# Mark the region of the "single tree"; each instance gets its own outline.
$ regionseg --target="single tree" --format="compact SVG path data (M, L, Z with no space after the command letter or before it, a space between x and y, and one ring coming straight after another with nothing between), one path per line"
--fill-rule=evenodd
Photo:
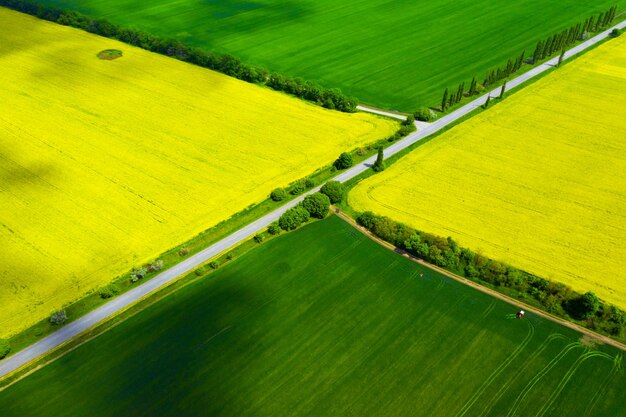
M51 324L57 325L61 325L65 323L67 319L67 315L65 310L60 310L52 314L49 320Z
M489 105L491 96L489 94L484 104L483 105L483 109L487 109Z
M499 99L503 99L506 91L506 83L507 85L506 79L505 81L501 87L499 98Z
M379 146L378 151L377 158L372 168L376 172L380 172L384 170L385 168L384 159L383 148Z
M557 66L558 68L561 64L564 58L565 53L565 49L563 49L560 55L558 61Z
M330 200L328 196L324 194L318 192L311 195L306 196L302 203L302 207L307 210L311 217L322 219L328 214L330 204Z
M443 95L441 107L442 112L445 112L448 101L448 88L446 88Z

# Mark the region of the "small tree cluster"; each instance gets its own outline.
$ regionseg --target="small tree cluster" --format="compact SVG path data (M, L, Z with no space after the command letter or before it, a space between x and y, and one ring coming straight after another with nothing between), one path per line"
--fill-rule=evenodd
M61 325L65 323L67 319L67 315L65 310L61 310L54 312L51 316L49 320L53 325Z
M328 213L330 203L330 199L327 195L320 193L315 193L305 197L303 201L282 214L278 221L278 226L282 229L288 231L293 230L305 223L312 217L323 219Z
M331 204L335 204L340 203L343 199L345 192L345 187L338 181L329 181L321 187L320 192L328 197Z
M351 154L349 153L344 152L339 155L338 159L334 162L333 166L338 170L346 169L351 167L353 164L353 158Z
M372 168L375 172L380 172L384 170L385 168L383 149L382 147L381 147L378 148L377 158Z
M305 81L300 78L290 78L281 74L274 73L270 75L267 81L267 85L275 90L282 91L287 93L321 105L326 108L339 110L345 112L355 112L358 100L354 98L350 98L346 96L338 89L326 89L310 81Z
M309 220L310 216L309 212L303 208L301 204L299 204L294 207L289 209L284 213L283 213L279 219L279 224L280 228L287 231L296 229L298 227Z

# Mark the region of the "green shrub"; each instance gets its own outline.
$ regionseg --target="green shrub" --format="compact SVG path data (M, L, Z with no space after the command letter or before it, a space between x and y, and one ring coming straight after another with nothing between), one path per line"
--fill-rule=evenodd
M279 227L278 222L274 222L268 226L268 233L270 233L272 235L276 235L280 233L280 225Z
M306 189L305 182L303 181L297 181L292 187L290 193L293 195L298 195L305 191Z
M229 261L233 259L234 257L235 256L231 253L229 253L226 255L226 259Z
M353 159L351 154L345 152L341 154L340 155L333 165L336 169L340 170L350 168L353 164Z
M116 295L120 292L120 290L118 286L114 284L109 284L100 290L99 294L102 299L107 299L112 297Z
M414 113L414 119L425 122L429 122L433 120L435 117L435 115L433 111L427 108L423 107L419 109Z
M256 234L258 235L253 236L255 237L253 238L256 243L261 243L263 241L263 237L264 236Z
M184 247L180 249L178 253L179 255L179 256L183 257L189 254L190 250L188 249L190 248Z
M209 267L214 270L218 269L220 265L218 261L213 261L209 263Z
M612 38L615 38L619 36L620 36L621 32L619 29L615 28L610 32L609 36Z
M146 268L148 272L156 272L160 270L164 267L164 262L161 260L154 260L146 265Z
M283 213L279 219L279 225L281 229L286 230L293 230L295 229L305 222L309 220L310 215L308 211L299 204Z
M404 126L412 126L415 120L415 116L413 115L408 115L406 119L402 121L401 125L402 124Z
M284 200L287 196L287 195L286 191L282 188L277 188L271 192L270 197L272 200L277 202L280 201Z
M304 183L305 187L308 189L312 188L316 185L314 181L312 179L308 178L307 178Z
M206 271L204 267L198 267L194 272L196 276L203 276Z
M338 181L329 181L324 184L321 188L320 192L328 196L331 203L334 204L340 203L343 199L345 192L345 187Z
M11 349L10 345L8 341L4 339L0 339L0 359L2 359L4 358L10 353Z
M65 310L60 310L52 314L49 320L53 325L61 325L65 323L67 319L67 315Z
M324 194L318 192L305 197L302 203L302 207L307 210L311 217L322 219L328 214L330 204L330 200L328 196Z
M147 273L147 271L145 267L140 267L140 268L132 270L130 276L130 280L133 284L134 283L143 278Z

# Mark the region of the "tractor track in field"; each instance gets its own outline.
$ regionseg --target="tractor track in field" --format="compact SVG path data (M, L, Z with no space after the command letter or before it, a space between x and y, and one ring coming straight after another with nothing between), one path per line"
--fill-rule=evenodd
M557 317L521 301L508 296L470 280L455 274L437 266L429 263L377 237L363 227L358 225L351 217L335 208L335 214L372 240L389 249L445 276L510 304L527 312L531 312L537 315L586 335L597 341L617 348L626 352L626 345L608 337L594 332L586 328L572 322Z
M149 280L120 295L31 345L0 361L0 381L17 372L25 366L32 364L47 354L60 348L79 335L103 323L143 299L147 297L220 254L257 234L279 218L284 212L301 202L305 196L319 191L322 187L318 186L270 213L260 218L201 251L166 270ZM385 159L436 133L481 107L487 99L499 97L502 87L497 87L448 114L444 116L393 144L385 149ZM424 263L428 267L494 296L515 305L521 306L540 315L581 332L601 341L626 351L626 345L589 331L581 327L549 315L486 288ZM518 86L556 66L560 57L555 57L533 68L511 80L507 84L509 90ZM623 29L626 25L626 20L612 26L603 32L565 52L564 61L604 40L614 28ZM372 167L376 159L375 155L334 177L335 181L345 182L363 173Z

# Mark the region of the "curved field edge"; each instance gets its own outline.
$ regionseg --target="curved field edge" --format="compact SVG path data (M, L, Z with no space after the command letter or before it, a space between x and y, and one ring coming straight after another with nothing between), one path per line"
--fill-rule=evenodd
M3 113L0 117L2 170L2 187L8 197L0 200L1 256L3 260L0 320L1 336L11 335L47 316L54 310L110 281L113 277L143 263L163 252L255 203L263 200L274 187L285 185L329 163L341 152L390 136L397 128L396 123L370 115L334 112L197 67L73 29L46 22L5 9L0 9L2 48L0 59L12 70L3 72ZM111 48L123 50L123 58L112 61L98 60L96 53Z
M626 236L626 229L621 211L626 194L623 181L613 174L623 170L623 140L614 132L623 131L626 63L623 52L624 38L620 37L604 44L523 90L489 110L458 126L403 158L382 174L369 178L355 187L349 197L350 205L357 211L372 210L428 232L455 238L463 245L551 280L564 282L579 291L594 291L605 300L624 308L626 282L619 253Z
M533 415L544 412L553 416L578 415L618 415L625 410L619 395L625 376L618 351L606 346L584 346L580 334L530 314L523 320L517 320L510 305L462 285L379 246L335 216L269 241L206 277L193 282L139 312L112 329L0 392L0 405L5 415L45 416L63 413L71 415L131 415L139 413L168 416L183 406L188 414L237 415L332 415L463 416ZM586 384L570 384L574 377Z

